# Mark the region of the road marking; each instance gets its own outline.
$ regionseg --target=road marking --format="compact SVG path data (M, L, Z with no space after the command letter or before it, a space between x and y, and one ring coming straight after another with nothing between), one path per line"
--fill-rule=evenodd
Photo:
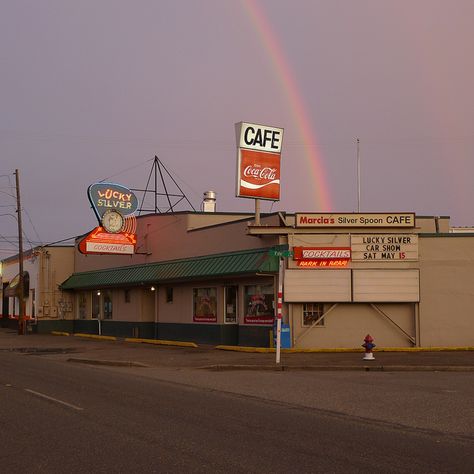
M63 405L76 410L81 411L84 409L82 408L74 405L55 398L49 396L33 390L24 388L24 390L30 393L35 395Z

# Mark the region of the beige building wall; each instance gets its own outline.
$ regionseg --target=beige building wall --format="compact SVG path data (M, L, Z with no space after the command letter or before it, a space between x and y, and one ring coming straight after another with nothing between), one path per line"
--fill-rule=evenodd
M422 346L474 346L474 237L461 234L443 237L420 237L420 333Z
M310 328L303 326L303 304L292 304L290 310L291 329L294 347L301 348L361 348L365 337L369 333L374 339L374 343L379 347L414 347L405 334L401 331L388 319L369 304L355 304L339 303L328 312L324 319L324 325ZM377 304L376 306L407 333L414 336L415 332L415 309L414 304ZM327 305L324 310L327 311L331 306Z
M155 312L155 298L157 298L156 293L158 291L156 287L152 292L151 288L147 287L142 289L141 308L139 322L154 322L156 317Z
M141 289L135 288L130 289L126 288L118 288L112 290L113 318L114 321L138 321L141 311L140 311L142 302ZM129 301L126 301L125 296L127 290Z

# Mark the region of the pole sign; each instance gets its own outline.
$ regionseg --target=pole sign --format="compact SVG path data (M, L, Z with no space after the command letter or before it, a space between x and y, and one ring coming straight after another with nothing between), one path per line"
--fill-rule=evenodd
M238 122L235 127L238 148L237 159L237 180L236 197L242 197L278 201L280 197L280 186L281 152L283 133L283 129L274 127L243 122Z
M131 254L135 253L136 235L136 220L135 213L138 208L138 199L132 191L123 185L112 183L101 183L91 184L88 189L88 197L99 224L94 230L81 240L78 247L80 252L87 254Z

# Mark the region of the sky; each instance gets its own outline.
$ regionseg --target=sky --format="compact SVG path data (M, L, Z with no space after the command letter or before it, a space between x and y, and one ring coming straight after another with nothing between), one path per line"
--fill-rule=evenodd
M218 212L254 212L254 200L236 197L236 144L234 124L243 121L284 128L280 202L261 201L261 212L364 212L413 212L417 214L451 216L452 226L474 226L474 109L473 0L80 0L0 0L0 259L17 252L15 169L19 177L25 248L58 241L86 233L98 224L87 200L88 185L104 180L144 190L152 170L154 156L158 157L194 207L199 211L204 191L216 191ZM356 176L359 156L360 179Z

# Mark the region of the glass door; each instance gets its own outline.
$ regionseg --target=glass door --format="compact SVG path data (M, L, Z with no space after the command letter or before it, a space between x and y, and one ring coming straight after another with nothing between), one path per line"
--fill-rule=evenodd
M227 324L238 324L238 309L237 305L238 299L238 286L226 286L224 290L224 322Z

